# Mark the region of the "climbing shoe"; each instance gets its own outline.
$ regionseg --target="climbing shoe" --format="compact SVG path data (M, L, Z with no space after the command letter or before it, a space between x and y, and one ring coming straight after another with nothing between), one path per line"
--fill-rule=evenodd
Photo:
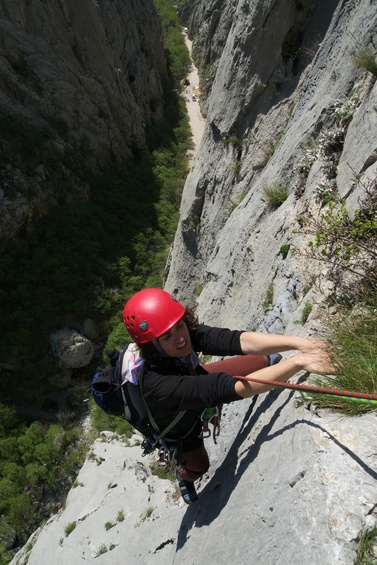
M268 366L271 366L276 364L280 362L282 358L282 357L280 354L276 353L268 356L268 362L269 360Z
M184 481L184 480L180 478L179 471L177 471L176 475L181 495L186 504L190 504L198 499L198 495L197 493L193 482Z

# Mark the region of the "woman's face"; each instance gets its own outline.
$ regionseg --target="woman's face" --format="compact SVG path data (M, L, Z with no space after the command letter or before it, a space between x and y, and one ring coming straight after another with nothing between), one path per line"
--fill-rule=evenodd
M158 338L158 342L168 356L175 357L184 357L190 354L192 346L191 344L191 340L187 326L182 319L175 324L168 331Z

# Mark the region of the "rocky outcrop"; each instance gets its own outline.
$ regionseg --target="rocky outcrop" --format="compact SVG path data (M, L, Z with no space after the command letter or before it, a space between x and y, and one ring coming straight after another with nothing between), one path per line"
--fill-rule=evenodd
M199 486L199 501L187 508L177 494L174 483L151 474L149 456L142 460L140 446L128 447L111 434L106 434L94 444L63 509L34 534L12 561L12 565L50 565L52 554L55 565L75 564L95 560L95 564L134 565L150 562L154 565L212 563L243 565L247 563L283 565L350 565L354 562L360 529L375 525L376 479L374 446L370 439L374 435L375 415L364 416L355 427L354 420L323 415L319 416L303 408L297 410L292 392L274 392L261 396L253 410L249 400L225 407L218 445L206 440L210 452L212 467Z
M161 120L163 111L163 83L167 76L161 24L152 0L134 2L82 0L79 4L73 0L32 1L20 0L0 0L0 111L4 127L0 133L5 161L1 176L0 207L0 232L3 237L13 237L24 225L28 227L55 202L73 195L86 198L89 192L88 176L100 167L124 161L146 149L146 125ZM16 151L20 136L24 137L23 152L39 147L40 159Z
M151 100L162 100L162 81L166 75L161 26L155 7L150 0L128 3L85 0L79 4L71 0L58 0L29 2L25 0L2 0L0 5L2 45L1 54L1 86L0 105L10 111L29 117L36 123L48 124L54 120L63 120L75 137L86 135L96 156L113 155L122 159L131 154L132 143L141 148L145 143L145 126L152 118L161 119L162 105L152 105Z
M67 387L70 383L73 369L85 367L90 364L95 352L91 340L86 337L75 330L70 328L63 328L56 331L50 335L50 341L51 351L54 357L58 372L54 375L50 376L49 381L51 385L63 388Z

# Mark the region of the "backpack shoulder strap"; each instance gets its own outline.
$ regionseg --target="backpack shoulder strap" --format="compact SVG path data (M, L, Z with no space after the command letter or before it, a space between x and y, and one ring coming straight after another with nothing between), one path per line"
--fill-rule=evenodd
M132 342L127 348L121 352L119 362L121 391L124 404L125 417L129 420L131 416L124 389L124 384L126 375L130 370L130 363L135 363L138 357L138 346ZM142 366L138 377L138 385L141 398L146 410L149 421L155 431L159 434L155 442L157 444L159 440L166 436L169 432L178 422L186 412L186 410L179 412L170 424L161 432L150 410L143 393L143 384L144 366Z
M119 382L123 401L124 405L124 415L127 421L131 421L131 413L125 393L124 388L125 376L129 369L129 365L130 361L133 362L135 361L136 345L131 343L120 353L118 361L119 365Z
M145 406L148 417L153 427L159 435L155 441L156 444L159 440L166 436L169 432L178 422L183 416L186 412L186 410L179 412L170 424L161 432L157 424L154 419L147 403L144 396L142 383L143 379L143 370L139 376L139 387L142 399Z
M123 386L121 386L121 392L124 405L124 416L127 421L130 421L132 416L131 417L131 412L128 405L124 390Z

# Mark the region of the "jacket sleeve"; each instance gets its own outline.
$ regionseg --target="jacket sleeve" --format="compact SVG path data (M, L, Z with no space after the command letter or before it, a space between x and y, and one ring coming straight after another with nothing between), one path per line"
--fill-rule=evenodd
M232 330L225 328L218 328L205 325L199 325L198 329L192 333L193 347L195 350L204 354L223 356L239 355L243 355L240 343L240 336L244 331Z
M171 409L186 410L195 409L201 406L206 407L211 407L221 403L226 403L242 399L235 393L235 379L224 373L220 372L216 372L203 375L182 375L177 374L163 375L150 371L145 380L145 387L144 391L146 400L148 402L156 403L162 407L168 412Z

